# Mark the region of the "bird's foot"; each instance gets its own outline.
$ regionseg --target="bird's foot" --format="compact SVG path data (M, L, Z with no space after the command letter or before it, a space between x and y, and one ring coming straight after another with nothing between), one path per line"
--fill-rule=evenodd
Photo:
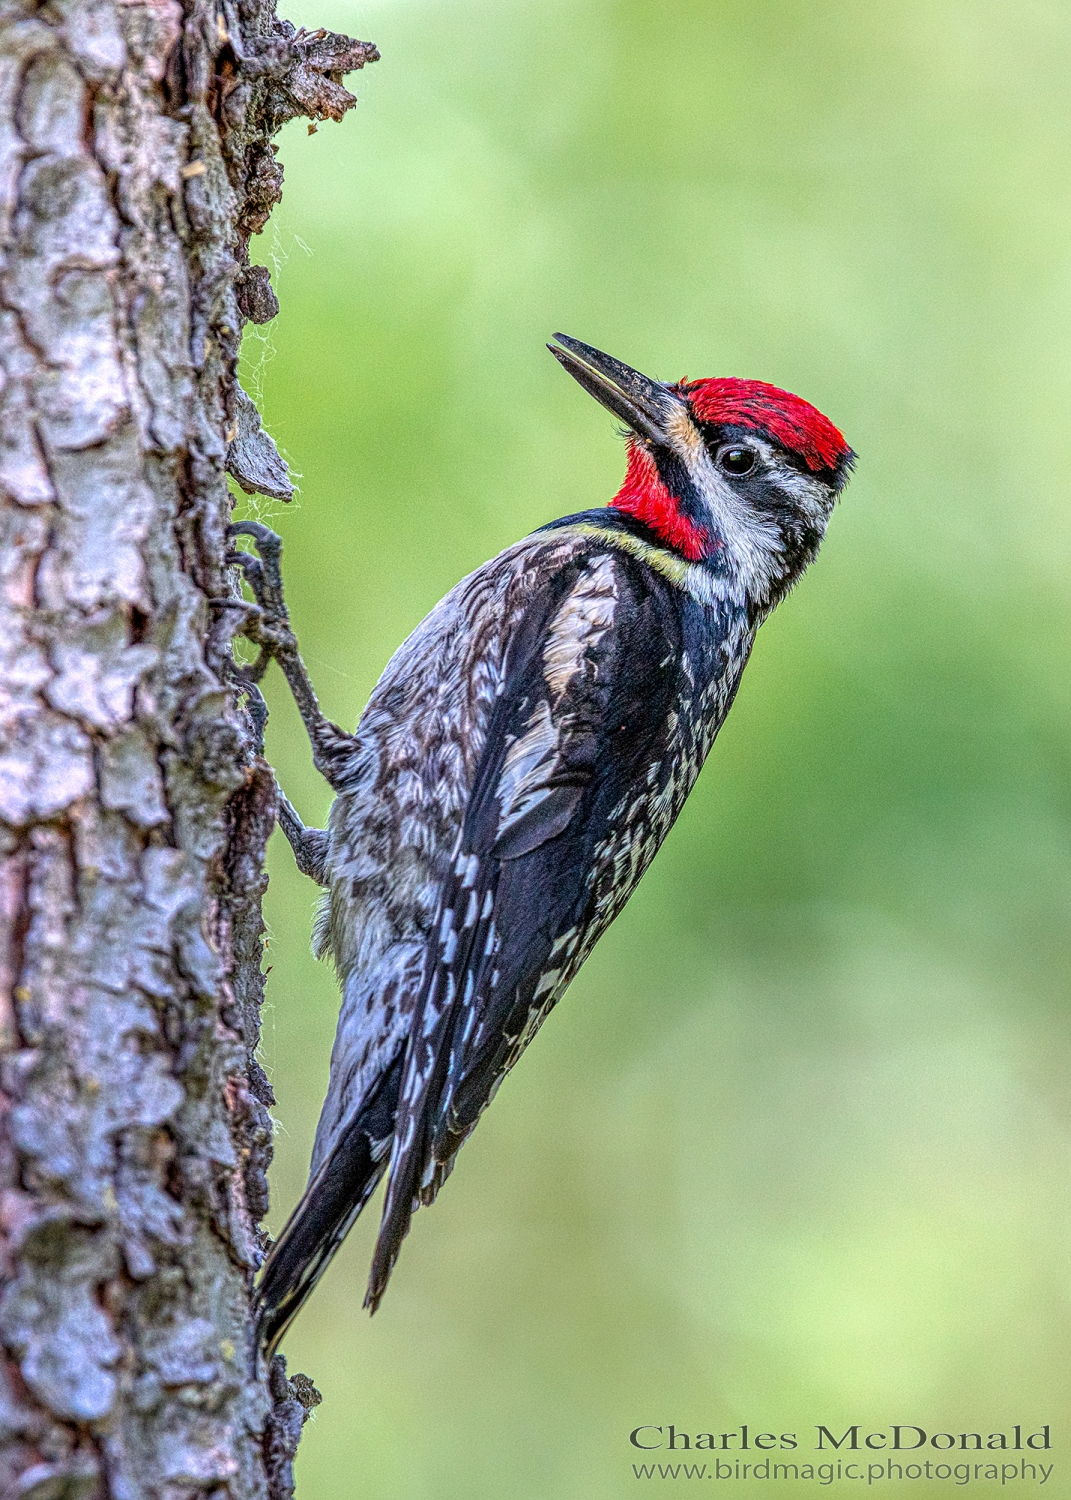
M258 681L270 658L297 651L297 641L291 629L284 597L281 570L282 539L261 522L243 521L230 526L227 534L232 538L243 535L251 537L257 552L232 548L226 555L226 563L239 567L256 603L249 606L240 632L261 650L261 660L243 672L249 681Z
M263 756L265 733L268 717L268 708L262 693L256 683L240 668L235 668L235 674L240 692L245 697L245 712L249 723L254 752L257 756Z
M289 685L312 744L314 764L334 787L338 784L339 763L349 755L353 739L323 715L299 652L297 638L292 630L284 598L281 570L282 539L261 522L243 521L229 526L228 537L249 536L257 549L254 553L233 547L226 555L226 563L238 567L256 602L234 599L233 606L245 612L238 632L260 648L257 660L250 665L233 668L241 686L256 686L273 658L277 661Z

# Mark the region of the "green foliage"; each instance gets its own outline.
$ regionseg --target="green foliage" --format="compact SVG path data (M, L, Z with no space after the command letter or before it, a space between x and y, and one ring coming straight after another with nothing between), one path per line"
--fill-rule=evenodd
M745 1422L812 1436L813 1424L914 1422L949 1431L1054 1421L1067 1409L1068 1037L1065 1002L1071 930L1071 507L1071 115L1071 12L1055 3L678 0L375 0L359 9L316 2L293 19L374 38L384 60L358 79L359 107L343 126L285 134L286 201L260 246L283 302L266 360L246 344L270 427L302 477L299 500L282 515L291 613L328 712L349 726L393 648L458 576L547 518L608 499L624 466L611 423L542 349L559 327L660 376L753 375L801 392L842 426L861 459L816 567L762 633L736 706L689 807L638 895L494 1103L433 1212L419 1213L382 1310L372 1323L359 1311L376 1210L361 1223L286 1345L292 1368L310 1370L327 1397L298 1457L302 1500L599 1500L632 1492L628 1432L640 1422L719 1432ZM279 1096L275 1224L302 1188L336 1017L334 978L307 955L314 895L277 838L267 907L273 931L264 1052ZM276 677L268 750L307 820L322 821L328 799Z

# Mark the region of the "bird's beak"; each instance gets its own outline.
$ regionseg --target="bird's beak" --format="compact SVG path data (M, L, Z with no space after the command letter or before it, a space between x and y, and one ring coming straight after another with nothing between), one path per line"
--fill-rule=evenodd
M564 334L555 333L555 343L546 346L569 373L592 395L640 436L663 446L670 443L669 422L672 416L687 405L669 387L649 379L634 369L598 350Z

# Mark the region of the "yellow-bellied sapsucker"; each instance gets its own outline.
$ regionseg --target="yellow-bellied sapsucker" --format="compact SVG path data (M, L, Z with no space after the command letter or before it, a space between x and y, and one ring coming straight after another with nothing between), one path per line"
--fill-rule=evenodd
M343 991L339 1022L306 1191L269 1255L260 1289L259 1345L270 1354L386 1171L387 1191L365 1305L377 1307L417 1205L431 1203L482 1110L637 884L679 812L731 704L757 628L813 559L854 458L838 429L806 401L761 382L722 378L663 385L577 340L556 334L555 357L629 429L627 479L609 507L569 516L543 527L459 582L391 658L352 736L323 718L290 631L279 577L279 539L255 522L233 528L253 538L259 553L233 552L257 600L244 629L263 649L247 680L255 682L274 656L287 676L311 738L315 763L337 793L326 830L306 829L284 797L279 818L302 869L327 889L315 932L317 952L332 953Z

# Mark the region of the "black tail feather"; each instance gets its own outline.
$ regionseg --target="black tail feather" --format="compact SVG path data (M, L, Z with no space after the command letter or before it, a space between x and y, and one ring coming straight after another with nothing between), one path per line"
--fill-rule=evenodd
M310 1183L268 1256L258 1291L257 1347L269 1361L282 1338L327 1267L374 1190L390 1159L389 1143L393 1133L404 1058L404 1049L382 1077L372 1096L340 1134L328 1157ZM380 1143L380 1153L373 1155L373 1143Z

